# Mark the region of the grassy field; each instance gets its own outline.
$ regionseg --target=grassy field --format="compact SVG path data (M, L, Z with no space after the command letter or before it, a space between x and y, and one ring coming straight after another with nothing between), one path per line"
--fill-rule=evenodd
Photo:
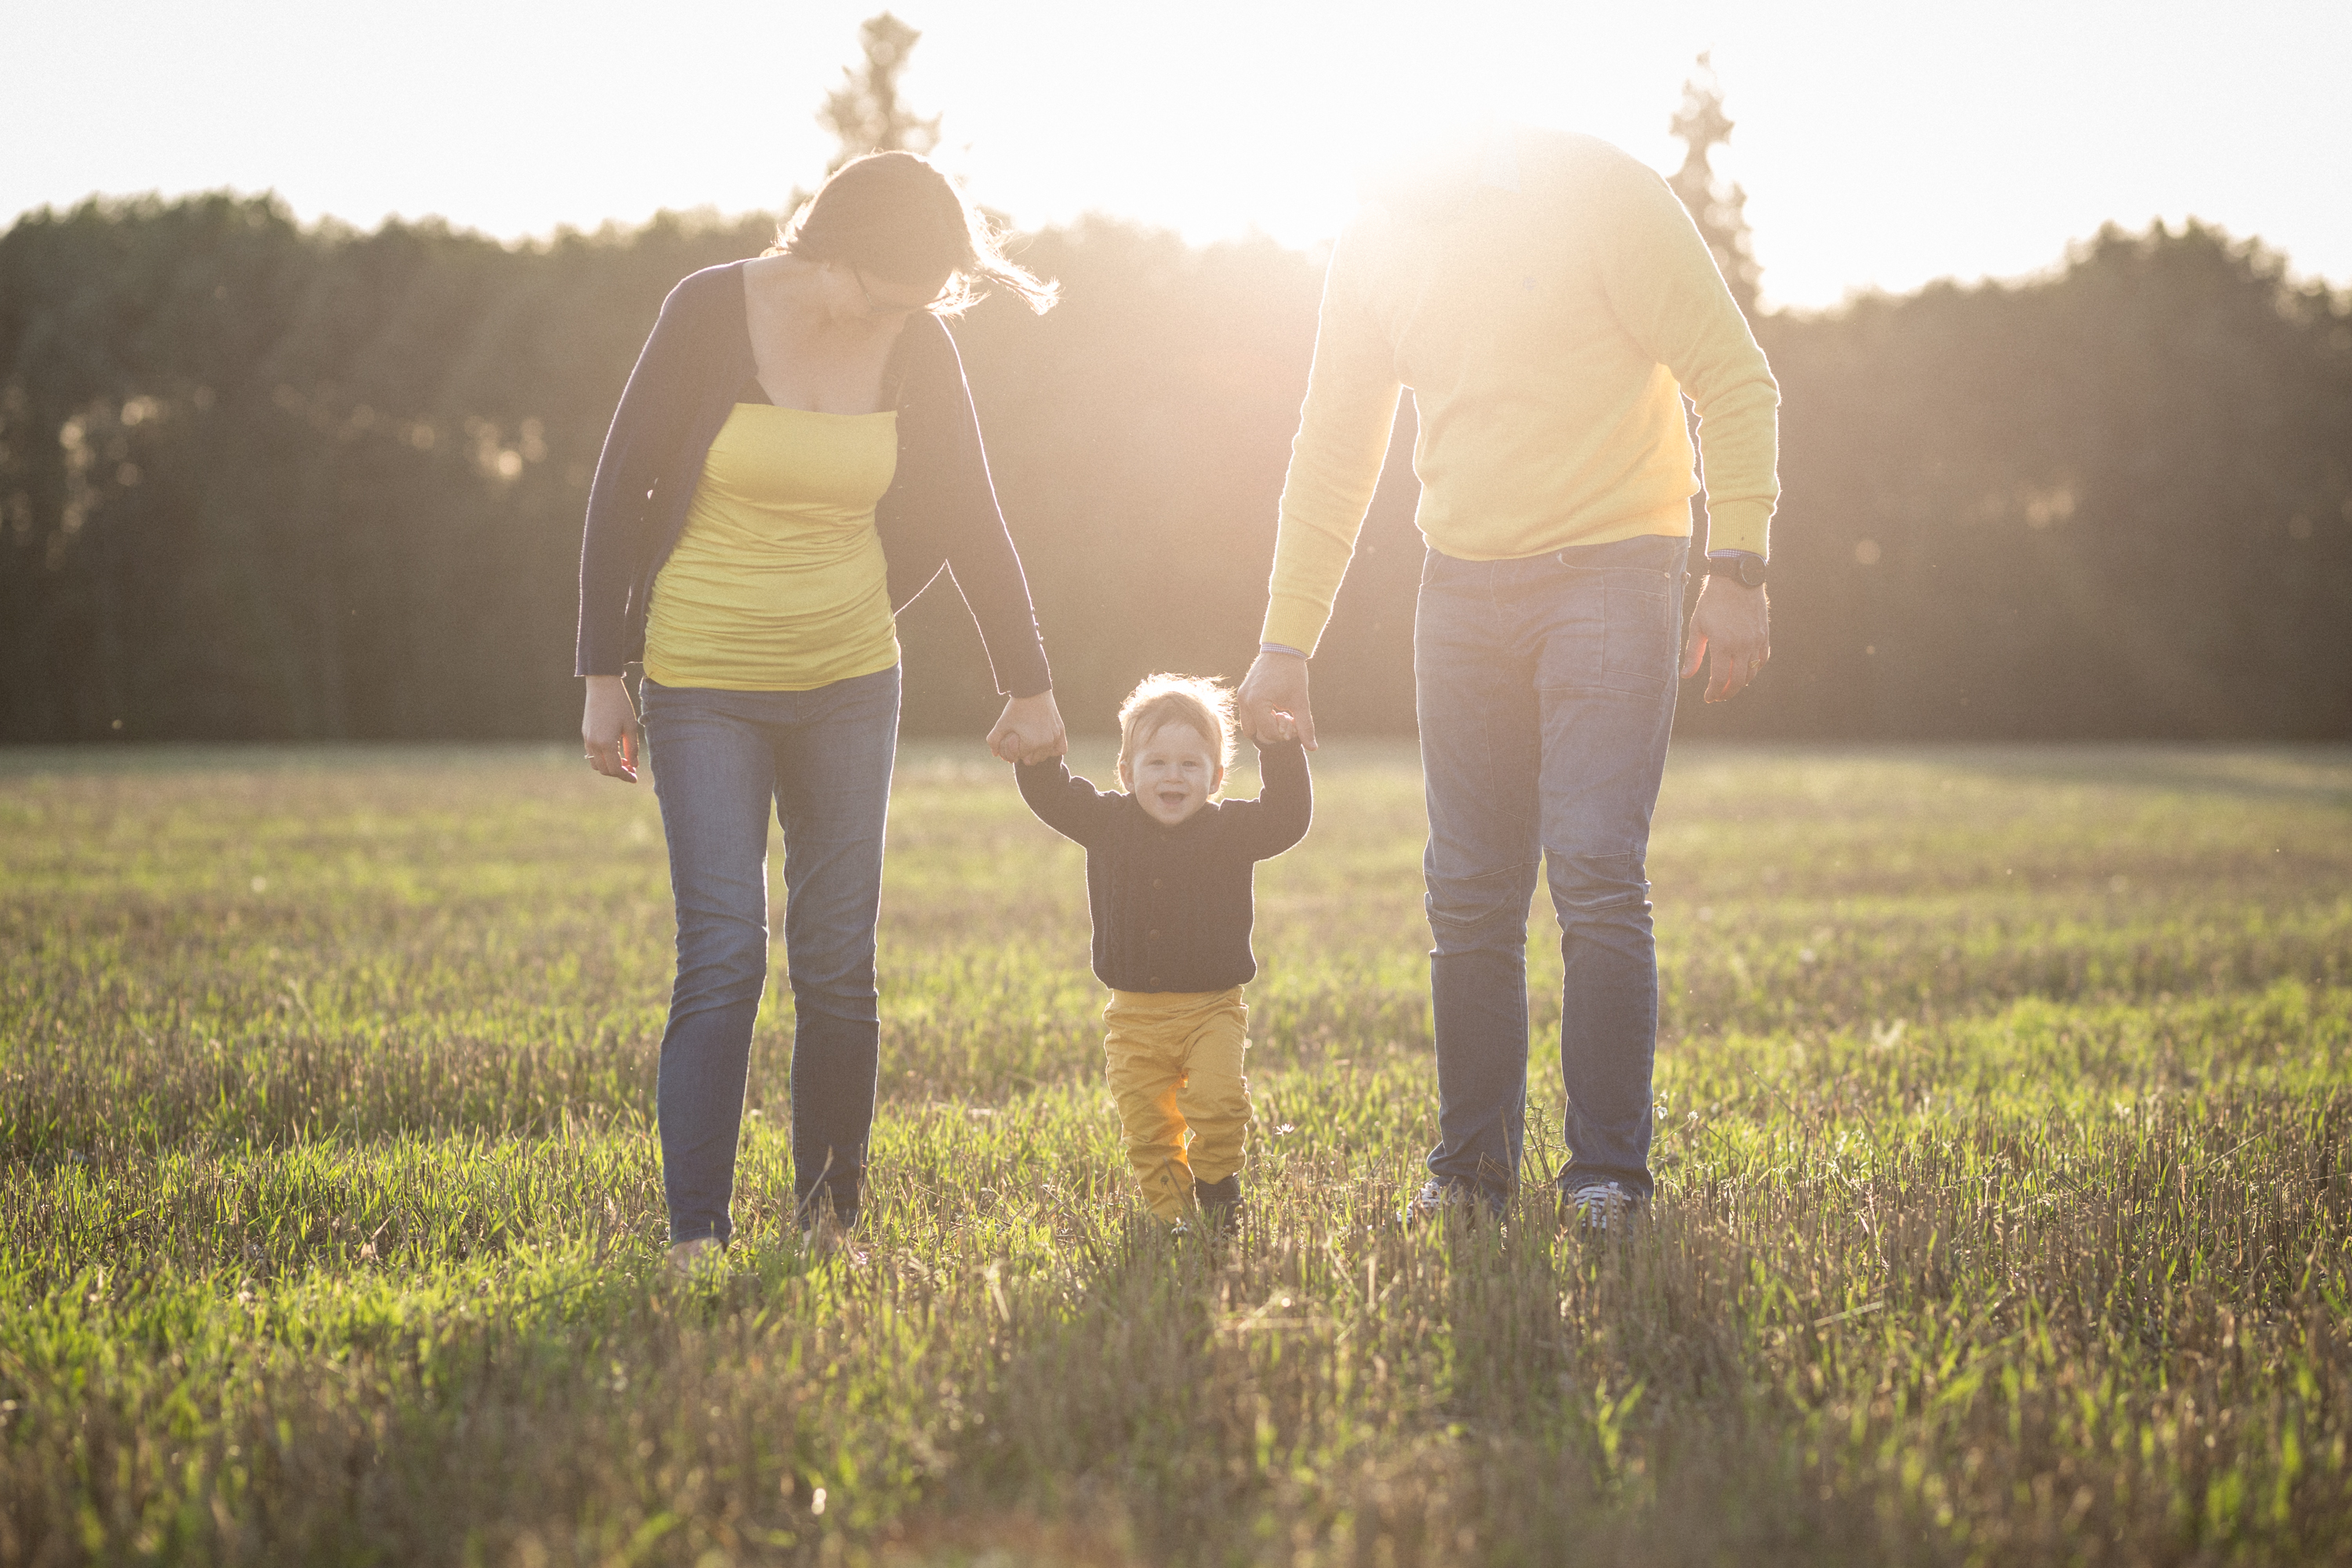
M788 998L773 988L758 1036L730 1275L666 1285L651 1095L671 940L665 863L652 795L593 780L567 750L0 754L0 1563L2178 1563L2329 1560L2352 1535L2352 754L2340 750L1680 751L1653 849L1664 976L1655 1222L1630 1245L1562 1239L1533 1200L1505 1228L1404 1233L1391 1219L1433 1137L1417 774L1407 752L1327 748L1311 837L1261 873L1248 1234L1221 1255L1139 1227L1103 1089L1078 853L1027 817L1004 772L974 751L914 748L901 761L883 931L884 1079L872 1201L856 1251L804 1255L787 1215ZM1558 1075L1538 1036L1530 1176L1558 1161ZM1540 906L1531 959L1539 1019L1556 1018L1558 955Z

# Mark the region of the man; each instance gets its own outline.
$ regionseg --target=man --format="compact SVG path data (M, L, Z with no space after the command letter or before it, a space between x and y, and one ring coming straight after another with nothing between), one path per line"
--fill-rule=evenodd
M1307 662L1323 630L1380 471L1401 387L1417 398L1418 524L1429 545L1414 624L1417 705L1430 823L1425 861L1441 1133L1410 1218L1460 1202L1498 1210L1515 1186L1523 1146L1528 1047L1525 926L1540 858L1561 926L1564 984L1560 1048L1570 1158L1558 1178L1563 1221L1606 1229L1648 1196L1657 982L1644 854L1671 724L1695 471L1682 395L1697 407L1711 534L1681 674L1712 658L1706 700L1735 696L1769 657L1764 566L1775 503L1778 389L1701 237L1661 177L1622 153L1589 137L1518 129L1492 133L1475 157L1426 172L1370 201L1336 247L1326 281L1312 371L1284 491L1261 650L1238 694L1244 729L1269 740L1286 714L1311 748Z

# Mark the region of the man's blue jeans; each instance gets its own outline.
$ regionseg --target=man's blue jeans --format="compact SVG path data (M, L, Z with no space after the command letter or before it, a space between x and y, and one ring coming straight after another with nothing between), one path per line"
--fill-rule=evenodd
M796 1200L805 1211L821 1182L844 1216L856 1210L877 1087L878 1017L875 957L886 821L900 703L897 668L803 691L740 691L643 685L645 721L667 841L677 915L677 973L660 1057L657 1110L672 1242L727 1237L752 1030L768 974L767 831L771 808L783 830L786 897L784 938L796 1016L790 1088Z
M1419 594L1415 631L1417 703L1431 831L1425 859L1442 1139L1427 1161L1436 1178L1498 1200L1516 1185L1524 1139L1528 1029L1525 965L1526 925L1540 858L1560 923L1564 978L1560 1048L1570 1159L1558 1178L1564 1192L1615 1181L1635 1197L1650 1194L1651 1091L1658 1005L1655 953L1644 860L1675 698L1685 540L1644 536L1522 559L1472 563L1429 552Z

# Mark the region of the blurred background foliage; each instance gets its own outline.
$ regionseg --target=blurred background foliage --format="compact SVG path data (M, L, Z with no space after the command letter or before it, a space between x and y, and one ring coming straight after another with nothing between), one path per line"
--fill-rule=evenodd
M0 741L564 737L577 722L572 651L580 520L604 425L664 293L686 272L764 248L777 215L677 215L511 246L432 222L301 226L271 196L103 199L22 216L0 241ZM1795 738L2342 738L2352 734L2352 669L2335 647L2352 616L2352 297L2299 279L2265 247L2198 226L2102 231L2043 276L1753 317L1783 389L1782 508L1774 540L1775 662L1757 690L1722 710L1685 703L1687 732ZM1095 216L1026 237L1023 259L1064 285L1064 303L1043 319L995 300L956 324L1005 510L1028 567L1065 712L1080 730L1106 728L1118 693L1156 668L1239 675L1254 650L1278 494L1311 353L1320 261L1259 238L1199 247L1131 222ZM1328 732L1411 732L1411 605L1420 562L1406 400L1384 482L1316 668L1318 716ZM910 733L971 731L994 706L975 636L950 590L936 590L902 616ZM1757 287L1737 190L1714 184L1705 154L1730 133L1711 77L1695 84L1673 122L1694 153L1674 180L1747 300ZM865 61L823 110L848 150L936 138L890 91L915 35L867 30Z

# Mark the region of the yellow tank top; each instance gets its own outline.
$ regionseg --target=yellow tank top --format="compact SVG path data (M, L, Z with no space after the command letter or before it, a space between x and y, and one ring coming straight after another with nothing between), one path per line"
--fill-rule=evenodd
M644 663L647 675L663 685L745 690L803 690L891 668L899 658L874 508L895 477L896 412L846 416L738 403L709 448L678 543L656 577L651 595Z

